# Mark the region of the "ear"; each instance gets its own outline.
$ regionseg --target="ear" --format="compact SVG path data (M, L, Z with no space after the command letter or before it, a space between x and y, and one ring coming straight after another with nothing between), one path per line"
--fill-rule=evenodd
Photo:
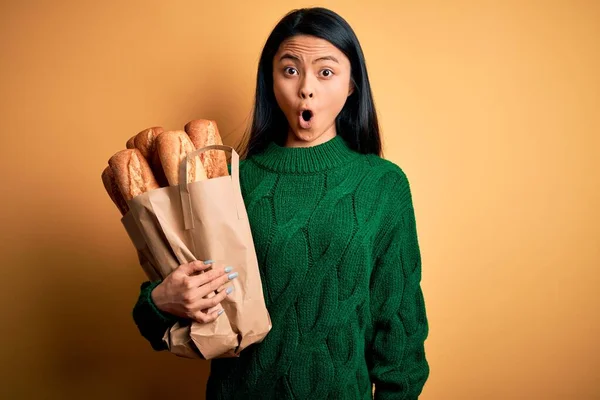
M350 82L348 93L347 97L348 97L352 95L354 91L354 86L353 82Z

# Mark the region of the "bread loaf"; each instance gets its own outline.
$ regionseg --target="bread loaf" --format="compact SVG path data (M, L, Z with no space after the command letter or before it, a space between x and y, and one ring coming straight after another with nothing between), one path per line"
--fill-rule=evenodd
M160 188L153 174L147 161L138 149L126 149L118 152L111 157L108 163L113 172L117 184L123 196L126 200L130 200L135 197L150 190Z
M164 128L156 126L156 127L147 128L134 136L134 146L139 150L149 163L156 180L161 187L168 186L169 184L161 164L156 148L156 138L164 132Z
M122 194L118 186L113 172L109 165L107 166L102 173L102 180L105 188L109 196L113 202L118 208L122 215L125 215L129 210L127 203Z
M212 120L200 119L188 122L184 128L190 138L196 150L210 145L222 145L223 143L216 122ZM229 175L227 165L226 154L221 150L209 150L199 155L209 179L217 177Z
M161 187L165 187L169 185L169 183L164 172L159 155L157 150L152 155L151 159L148 160L150 164L151 168L158 183Z
M134 142L135 136L132 136L132 137L128 139L126 143L126 147L127 149L131 149L135 148L135 146Z
M195 150L193 143L184 131L167 131L158 136L157 141L157 152L163 169L169 185L177 185L180 183L179 174L179 167L181 162L186 159L187 155ZM188 175L185 182L189 183L207 179L207 175L200 158L196 156L192 159L188 165Z
M161 127L152 127L144 130L140 132L134 136L134 145L142 154L150 162L155 151L156 138L165 130Z

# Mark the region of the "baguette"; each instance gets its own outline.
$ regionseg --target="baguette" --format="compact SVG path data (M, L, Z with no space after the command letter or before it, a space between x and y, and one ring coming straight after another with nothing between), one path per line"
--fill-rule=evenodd
M109 196L113 202L118 208L122 215L124 215L129 211L129 207L118 186L112 169L108 165L102 173L102 180L105 188Z
M170 185L167 179L162 165L159 156L158 151L155 151L149 160L150 165L156 179L160 187L165 187Z
M134 136L134 145L142 154L147 160L151 160L152 156L155 152L156 138L165 130L161 127L152 127L144 130L140 132Z
M135 148L139 149L142 154L149 162L153 173L158 183L161 187L168 186L169 184L165 174L156 149L156 140L158 136L164 132L164 128L156 126L156 127L147 128L134 136L134 144Z
M134 149L135 147L134 141L135 137L136 136L133 136L127 140L126 144L126 148L129 149Z
M146 159L142 155L138 149L126 149L118 152L111 157L108 163L114 174L116 182L123 196L126 200L130 200L137 196L146 192L160 187L157 182Z
M196 150L207 146L216 144L221 145L223 144L216 122L212 120L200 119L194 120L187 123L184 128L190 138ZM209 179L229 175L227 165L226 154L220 150L209 150L199 155Z
M180 184L179 167L182 161L186 159L187 155L195 150L193 143L184 131L177 130L164 132L157 137L156 144L156 150L169 185L173 186ZM188 173L185 181L188 183L208 179L206 171L198 156L190 160L188 167Z

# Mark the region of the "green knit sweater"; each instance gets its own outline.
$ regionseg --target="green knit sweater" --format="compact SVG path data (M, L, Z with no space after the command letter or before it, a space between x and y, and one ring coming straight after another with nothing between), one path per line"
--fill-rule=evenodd
M242 161L240 165L240 181L256 248L266 304L272 320L272 329L263 341L244 350L239 358L211 360L211 373L207 385L207 399L311 399L372 399L371 382L376 386L375 399L417 399L429 374L429 366L425 356L424 342L428 334L428 325L421 286L421 260L410 187L406 176L396 164L374 155L362 155L350 149L340 135L327 142L310 148L286 148L273 143L262 153ZM161 312L153 305L149 294L159 282L142 283L139 299L133 310L133 317L141 333L157 351L165 349L161 339L165 331L177 318Z

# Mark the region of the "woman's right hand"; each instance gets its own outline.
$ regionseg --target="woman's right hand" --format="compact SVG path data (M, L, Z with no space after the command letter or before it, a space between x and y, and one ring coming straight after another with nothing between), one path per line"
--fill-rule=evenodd
M213 322L223 311L218 306L234 288L230 286L225 288L226 283L238 276L237 272L233 272L232 267L219 267L203 273L198 273L212 267L212 261L196 261L181 265L170 274L152 291L151 296L153 303L162 311L183 318L188 318L203 323ZM204 298L215 291L220 293L208 298Z

